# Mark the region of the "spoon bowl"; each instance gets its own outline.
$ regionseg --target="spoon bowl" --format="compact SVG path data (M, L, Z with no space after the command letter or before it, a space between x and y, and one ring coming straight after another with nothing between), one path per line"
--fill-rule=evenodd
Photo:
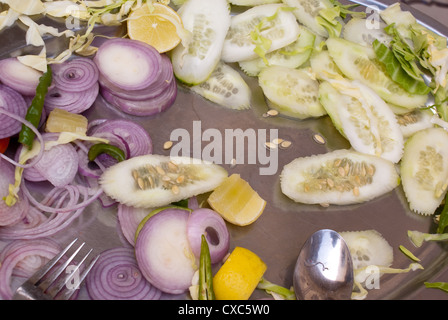
M313 233L305 243L300 252L294 269L293 280L294 291L298 300L350 300L354 282L352 258L348 248L342 237L335 231L328 229L323 229Z

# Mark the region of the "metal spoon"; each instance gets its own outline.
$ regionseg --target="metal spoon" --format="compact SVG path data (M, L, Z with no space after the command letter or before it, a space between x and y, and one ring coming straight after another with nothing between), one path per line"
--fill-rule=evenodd
M353 282L354 280L352 259L348 248L345 242L337 232L327 229L323 229L318 231L311 235L302 248L299 255L294 269L293 282L294 289L297 299L302 300L346 300L350 299L353 288Z

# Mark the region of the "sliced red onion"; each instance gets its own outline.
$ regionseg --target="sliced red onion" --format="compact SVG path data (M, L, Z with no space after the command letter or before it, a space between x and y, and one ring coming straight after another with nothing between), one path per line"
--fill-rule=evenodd
M151 138L147 130L137 123L129 120L121 119L114 119L102 122L96 126L92 126L88 131L88 134L92 136L101 136L105 134L111 134L120 138L125 141L129 149L129 157L133 157L152 153L153 147Z
M151 209L135 208L136 207L127 206L119 203L118 208L117 216L123 235L128 242L133 246L135 245L135 235L138 227L140 223L151 211Z
M151 99L159 95L164 92L174 79L173 69L170 58L164 54L160 57L162 57L162 62L160 66L162 71L158 79L150 86L140 90L125 90L118 87L112 85L100 77L99 82L101 87L111 92L116 96L120 98L129 100L138 101Z
M52 65L53 75L53 80L56 87L66 92L81 92L89 90L93 86L97 84L99 76L99 72L95 63L90 59L81 57L59 64Z
M4 109L6 111L16 115L19 117L24 118L28 109L24 99L21 94L7 86L3 85L0 85L0 109ZM21 131L22 123L4 114L0 114L0 139L13 136Z
M0 60L0 82L12 88L21 94L24 95L34 96L36 92L36 88L39 82L39 78L42 76L42 72L36 70L32 68L21 63L17 58L13 57L14 58L9 58Z
M69 185L63 188L54 188L46 194L45 198L41 201L36 200L28 189L25 182L21 186L24 197L28 198L30 205L30 209L20 223L0 228L0 240L31 239L53 236L64 230L69 226L83 213L84 209L94 201L102 194L102 190L91 190L83 186L77 185Z
M94 266L86 278L86 288L91 299L96 300L156 300L160 299L162 292L158 289L150 284L142 275L136 261L133 248L117 247L105 251L101 253L99 258Z
M105 88L101 88L101 93L105 100L113 106L118 109L125 113L137 116L150 116L155 115L164 111L173 105L176 99L177 95L177 84L175 80L172 80L167 88L166 88L158 95L150 99L144 100L133 100L120 98L111 91Z
M35 182L47 180L51 182L54 186L61 187L66 185L72 182L78 170L78 158L76 150L72 144L60 144L62 145L57 145L48 150L43 151L41 158L33 166L24 170L24 178L29 181L33 181ZM57 140L59 134L55 133L43 133L42 136L45 142ZM23 146L19 146L16 153L16 160L17 162ZM34 161L34 158L29 160L30 161Z
M101 82L106 83L108 88L112 88L117 87L123 90L140 90L148 87L158 80L162 72L161 68L162 58L159 52L151 46L139 41L122 38L114 38L103 43L99 48L94 58L94 61L99 69Z
M59 87L55 87L49 91L46 97L45 102L45 106L46 112L50 112L56 108L62 109L70 112L78 114L83 112L91 107L94 103L99 93L99 86L98 82L94 82L90 87L83 91L75 92L66 91L66 90Z
M14 177L15 173L15 169L13 165L8 162L4 160L0 159L0 226L4 226L13 225L17 223L24 218L26 214L29 209L29 204L27 199L22 197L22 192L19 191L19 197L17 202L12 206L8 206L3 199L9 194L9 185L14 183L15 179Z
M36 163L35 167L38 172L56 187L62 187L67 185L72 182L78 171L78 157L75 148L70 144L64 144L60 145L57 145L48 150L45 151L40 161Z
M180 294L186 292L191 285L192 279L195 272L195 260L190 248L187 236L187 224L190 211L177 208L169 208L159 212L150 218L143 226L138 235L135 245L135 252L138 265L143 275L150 283L166 293L175 294Z
M210 253L211 263L213 264L221 261L228 252L230 243L230 236L225 222L221 216L216 212L207 208L199 208L192 212L188 221L187 228L187 234L191 249L196 257L200 257L201 247L201 237L203 233L205 235L208 243Z
M12 300L13 292L11 285L12 276L16 267L23 261L30 257L37 256L42 257L41 261L42 265L35 266L35 271L39 268L47 261L51 259L60 252L61 248L57 243L52 240L46 239L38 239L34 240L19 240L16 242L12 242L3 249L2 256L2 261L0 261L0 295L3 300Z

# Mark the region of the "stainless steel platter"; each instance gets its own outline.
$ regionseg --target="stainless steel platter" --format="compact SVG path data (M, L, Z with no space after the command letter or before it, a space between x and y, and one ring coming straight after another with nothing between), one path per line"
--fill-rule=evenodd
M381 233L394 249L394 261L392 267L405 269L411 261L398 250L400 244L412 250L421 260L424 270L401 274L381 276L379 289L371 289L366 299L447 299L448 295L437 290L424 288L423 281L432 281L448 268L448 251L444 243L427 243L415 249L407 238L407 230L418 230L424 232L434 231L433 217L423 217L412 213L409 209L401 187L377 199L360 205L323 207L316 205L306 205L295 203L281 193L279 183L279 175L283 166L299 156L306 156L349 147L348 143L334 128L328 117L300 121L277 117L263 117L268 108L256 79L244 76L253 91L252 108L245 111L232 111L209 102L179 84L177 98L173 106L161 114L150 118L129 116L113 109L100 97L85 114L89 119L114 118L122 117L134 120L147 129L153 141L154 153L168 155L169 151L163 149L164 142L168 141L173 130L180 128L186 129L193 136L193 123L198 120L203 131L209 128L218 129L224 137L226 129L242 129L267 130L276 129L280 138L292 141L290 148L279 150L276 175L260 175L259 168L265 166L261 163L232 165L228 163L223 164L230 174L239 172L267 202L264 212L255 223L244 227L228 225L231 236L231 247L243 246L258 254L268 265L265 277L270 281L289 288L292 284L292 272L300 249L307 238L318 229L329 228L338 231L350 231L374 229ZM116 208L103 209L98 202L87 208L81 219L77 221L65 232L56 238L63 244L76 236L87 242L97 252L126 244L117 231ZM19 24L0 32L0 59L36 50L25 46L24 30ZM403 9L411 11L418 20L444 35L448 35L448 27L403 4ZM60 51L65 43L60 39L48 39L49 50ZM365 6L377 6L381 9L394 2L355 1ZM99 28L98 32L118 35L123 31L119 28ZM318 133L326 140L325 144L318 144L312 137ZM61 26L60 21L42 18L43 23ZM252 299L267 297L264 292L256 291ZM258 141L257 148L263 148L264 141ZM184 296L167 296L166 298L184 298ZM82 292L80 298L87 298L86 293ZM202 148L206 145L207 141L202 141Z

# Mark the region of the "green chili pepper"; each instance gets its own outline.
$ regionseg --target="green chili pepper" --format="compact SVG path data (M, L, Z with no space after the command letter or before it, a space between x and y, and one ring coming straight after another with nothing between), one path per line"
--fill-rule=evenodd
M43 110L45 97L52 82L52 71L49 65L47 67L47 72L40 77L39 82L36 88L36 93L28 109L26 114L25 119L30 122L33 126L38 127L41 119L42 111ZM22 125L21 133L20 131L19 136L19 142L31 149L32 147L35 136L35 134L27 125Z
M89 161L93 161L94 160L101 154L105 153L111 156L120 162L125 160L126 158L124 151L117 147L109 144L103 143L99 143L92 146L91 146L88 152L88 157Z
M200 267L199 265L199 291L198 300L215 300L215 296L213 288L213 279L211 267L211 261L209 249L206 239L204 235L202 235L201 240Z

